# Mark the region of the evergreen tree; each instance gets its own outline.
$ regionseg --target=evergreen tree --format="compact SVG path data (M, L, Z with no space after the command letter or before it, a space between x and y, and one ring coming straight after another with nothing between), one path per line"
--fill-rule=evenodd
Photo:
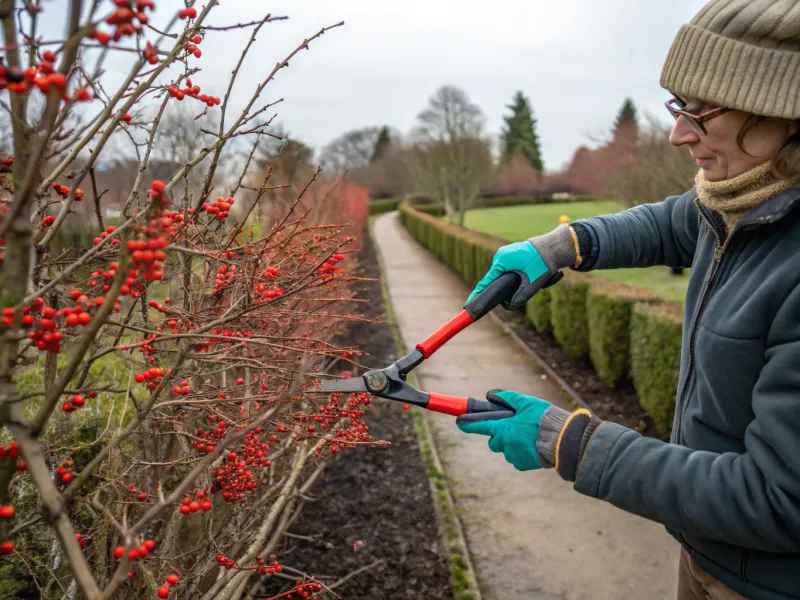
M373 163L379 159L385 152L391 144L391 137L389 127L383 126L380 130L378 137L376 141L371 161Z
M520 90L513 97L513 103L507 107L512 111L512 115L504 117L506 125L501 134L503 161L507 163L513 155L517 153L522 154L540 174L544 168L541 156L541 150L536 128L537 121L533 118L533 113L528 100Z
M637 110L631 98L626 98L623 103L615 122L615 129L619 127L622 124L627 123L631 123L638 126L638 117Z
M618 145L628 145L635 144L638 137L638 119L637 110L631 98L626 98L623 103L614 124L612 144Z

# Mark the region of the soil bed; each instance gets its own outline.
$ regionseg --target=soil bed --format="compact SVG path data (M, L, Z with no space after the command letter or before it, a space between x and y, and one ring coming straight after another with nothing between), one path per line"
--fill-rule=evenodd
M566 381L601 419L615 422L640 432L645 436L663 439L659 434L651 418L641 406L634 388L628 379L619 382L615 388L611 388L598 377L588 357L573 360L561 347L551 334L543 334L536 331L520 311L510 312L503 310L495 310L495 314L515 331L519 337L565 381Z
M314 502L308 502L278 552L281 563L319 578L327 586L365 567L334 590L344 599L451 599L450 574L441 544L435 510L410 411L404 411L401 403L375 398L364 420L375 439L391 442L389 446L378 448L358 447L337 457L310 491ZM383 317L386 313L380 286L380 269L372 240L365 233L360 258L362 266L360 275L375 280L360 282L358 296L370 302L356 304L355 312L369 319L381 319L381 324L353 322L336 341L341 346L358 345L366 354L356 359L368 368L383 367L397 358L393 332ZM287 590L291 582L274 578L268 581L267 596ZM353 369L354 376L364 371Z

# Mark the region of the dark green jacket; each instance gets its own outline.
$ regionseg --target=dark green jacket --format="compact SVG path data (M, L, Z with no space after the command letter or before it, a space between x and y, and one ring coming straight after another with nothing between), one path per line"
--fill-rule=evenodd
M692 267L686 299L679 387L671 443L667 444L610 422L602 423L592 436L577 472L575 488L583 494L603 499L625 510L663 524L703 568L743 596L764 600L800 598L800 187L794 188L743 215L727 243L721 216L697 202L696 191L610 215L575 222L590 242L582 245L585 264L580 270L659 266Z

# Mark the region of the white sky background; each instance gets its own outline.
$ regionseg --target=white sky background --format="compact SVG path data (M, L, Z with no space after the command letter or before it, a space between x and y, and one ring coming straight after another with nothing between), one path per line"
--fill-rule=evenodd
M254 88L285 55L320 28L344 20L345 25L324 35L292 62L264 92L263 101L285 98L276 108L278 119L292 136L318 149L341 133L354 128L387 124L407 134L430 95L443 83L462 87L487 115L487 132L497 136L514 91L520 89L530 98L538 125L546 169L558 169L568 162L577 147L608 131L626 95L632 97L641 114L648 111L665 120L669 118L663 106L669 94L658 86L661 66L677 30L705 4L705 0L674 0L666 3L641 0L494 0L488 3L466 0L223 0L209 24L224 25L255 20L267 12L289 16L289 20L265 25L242 70L232 109L243 106ZM204 58L194 62L204 70L192 79L204 92L222 96L226 80L251 32L210 32L201 46ZM158 0L153 24L164 24L183 4L177 0ZM46 2L46 23L62 28L66 0ZM107 63L110 73L119 72L131 59L111 57Z

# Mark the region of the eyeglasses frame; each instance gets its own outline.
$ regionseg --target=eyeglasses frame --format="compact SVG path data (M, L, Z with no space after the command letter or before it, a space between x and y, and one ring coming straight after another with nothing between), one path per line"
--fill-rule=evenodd
M665 103L667 109L677 122L678 116L684 116L692 124L704 135L708 133L704 124L717 117L733 109L723 107L714 108L699 114L694 114L684 110L675 108L672 103L676 101L681 103L685 107L687 103L677 95L673 93L673 97Z

